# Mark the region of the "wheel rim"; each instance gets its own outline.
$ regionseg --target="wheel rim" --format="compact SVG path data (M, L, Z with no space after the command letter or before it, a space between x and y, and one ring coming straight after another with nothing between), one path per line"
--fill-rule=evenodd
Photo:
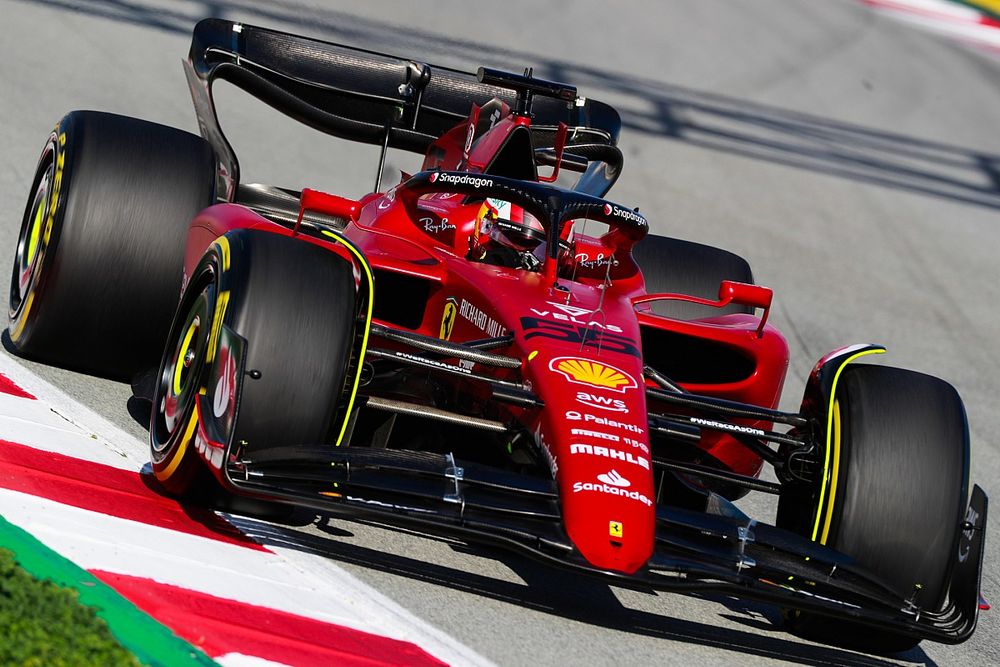
M15 254L14 271L11 289L10 302L11 315L16 315L31 292L41 270L42 259L44 255L42 248L46 215L51 205L51 186L54 176L54 161L49 157L47 166L39 179L30 203L25 212L20 231Z
M189 299L182 310L187 314L176 322L168 339L173 342L164 358L154 399L154 423L151 429L151 445L154 453L164 457L184 433L189 421L202 384L214 309L216 289L210 271L203 275L204 287Z

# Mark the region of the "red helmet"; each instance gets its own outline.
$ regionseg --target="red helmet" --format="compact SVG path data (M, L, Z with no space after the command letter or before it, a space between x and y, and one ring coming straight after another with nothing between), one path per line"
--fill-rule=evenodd
M521 207L499 199L487 198L477 214L477 235L481 238L487 235L490 240L520 252L531 252L546 240L545 229L539 220Z

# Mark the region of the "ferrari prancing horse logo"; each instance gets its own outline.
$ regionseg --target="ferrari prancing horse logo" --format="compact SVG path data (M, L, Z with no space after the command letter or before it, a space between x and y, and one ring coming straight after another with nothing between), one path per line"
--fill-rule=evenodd
M445 304L439 334L439 338L445 340L449 340L452 333L458 310L457 301L453 298L449 297Z
M623 537L623 524L620 522L611 520L609 523L609 533L611 537L619 539Z

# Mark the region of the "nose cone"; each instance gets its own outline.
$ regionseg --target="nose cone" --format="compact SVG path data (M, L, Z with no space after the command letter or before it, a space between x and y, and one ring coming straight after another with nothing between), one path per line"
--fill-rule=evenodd
M655 511L651 490L651 480L631 479L616 468L594 475L592 481L582 478L560 484L563 500L564 518L569 536L584 558L595 567L632 574L645 564L652 555Z
M655 519L654 488L640 360L620 355L613 360L609 354L596 358L575 355L550 357L538 364L532 380L547 402L540 437L542 447L547 451L559 486L564 522L568 535L584 558L595 567L631 574L644 565L652 555Z

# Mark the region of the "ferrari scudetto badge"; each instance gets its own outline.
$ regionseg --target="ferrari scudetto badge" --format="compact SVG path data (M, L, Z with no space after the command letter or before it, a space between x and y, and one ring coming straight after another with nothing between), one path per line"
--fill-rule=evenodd
M458 311L457 303L454 298L448 298L444 307L439 334L439 338L445 340L449 340L451 336Z

